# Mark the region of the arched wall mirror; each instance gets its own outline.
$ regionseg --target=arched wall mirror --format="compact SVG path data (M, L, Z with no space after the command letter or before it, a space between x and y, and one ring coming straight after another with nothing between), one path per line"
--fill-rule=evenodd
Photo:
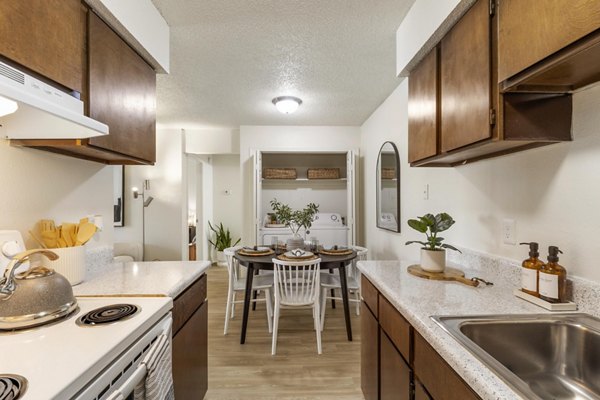
M400 162L398 150L396 146L393 142L387 141L382 146L379 152L377 164L377 197L376 201L377 207L376 213L377 227L383 229L395 232L400 232Z

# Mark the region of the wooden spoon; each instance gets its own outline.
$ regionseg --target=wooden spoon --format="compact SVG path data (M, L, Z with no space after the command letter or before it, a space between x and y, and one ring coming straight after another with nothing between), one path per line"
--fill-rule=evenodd
M81 246L88 242L92 238L96 232L97 228L94 224L88 222L80 225L78 230L77 237L75 245L77 246Z

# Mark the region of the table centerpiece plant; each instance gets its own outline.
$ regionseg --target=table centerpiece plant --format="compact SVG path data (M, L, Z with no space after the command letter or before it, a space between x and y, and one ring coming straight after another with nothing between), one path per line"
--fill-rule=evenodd
M429 213L423 216L408 220L408 225L417 231L425 234L427 240L423 241L414 240L405 242L405 245L416 243L422 245L420 265L423 270L430 272L444 272L446 265L446 249L448 249L460 252L461 251L449 244L445 243L443 237L438 236L439 233L448 230L455 222L453 218L447 213L441 213L434 215Z
M235 246L242 240L239 239L234 243L229 229L224 227L221 222L216 228L208 221L209 228L214 234L214 241L210 239L208 240L210 244L214 247L217 252L217 264L222 265L226 264L226 259L223 251L227 248Z
M318 211L319 206L311 202L303 210L292 210L289 205L281 203L275 197L270 203L276 218L279 223L283 224L289 228L293 234L293 238L288 239L286 243L288 250L291 250L304 247L304 241L299 232L302 228L309 229L312 225L314 218Z

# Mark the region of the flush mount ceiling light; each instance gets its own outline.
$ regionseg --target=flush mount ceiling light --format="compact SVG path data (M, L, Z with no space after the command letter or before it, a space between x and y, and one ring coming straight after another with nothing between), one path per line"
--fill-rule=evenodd
M18 110L18 104L14 101L1 96L0 97L0 117L13 113Z
M290 114L295 112L302 103L302 99L292 96L281 96L273 99L272 101L278 111L284 114Z

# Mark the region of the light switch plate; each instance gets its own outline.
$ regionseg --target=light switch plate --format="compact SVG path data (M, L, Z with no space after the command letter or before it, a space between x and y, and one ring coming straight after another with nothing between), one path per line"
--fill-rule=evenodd
M516 224L515 220L511 219L504 219L502 223L502 235L503 243L505 244L516 245Z

